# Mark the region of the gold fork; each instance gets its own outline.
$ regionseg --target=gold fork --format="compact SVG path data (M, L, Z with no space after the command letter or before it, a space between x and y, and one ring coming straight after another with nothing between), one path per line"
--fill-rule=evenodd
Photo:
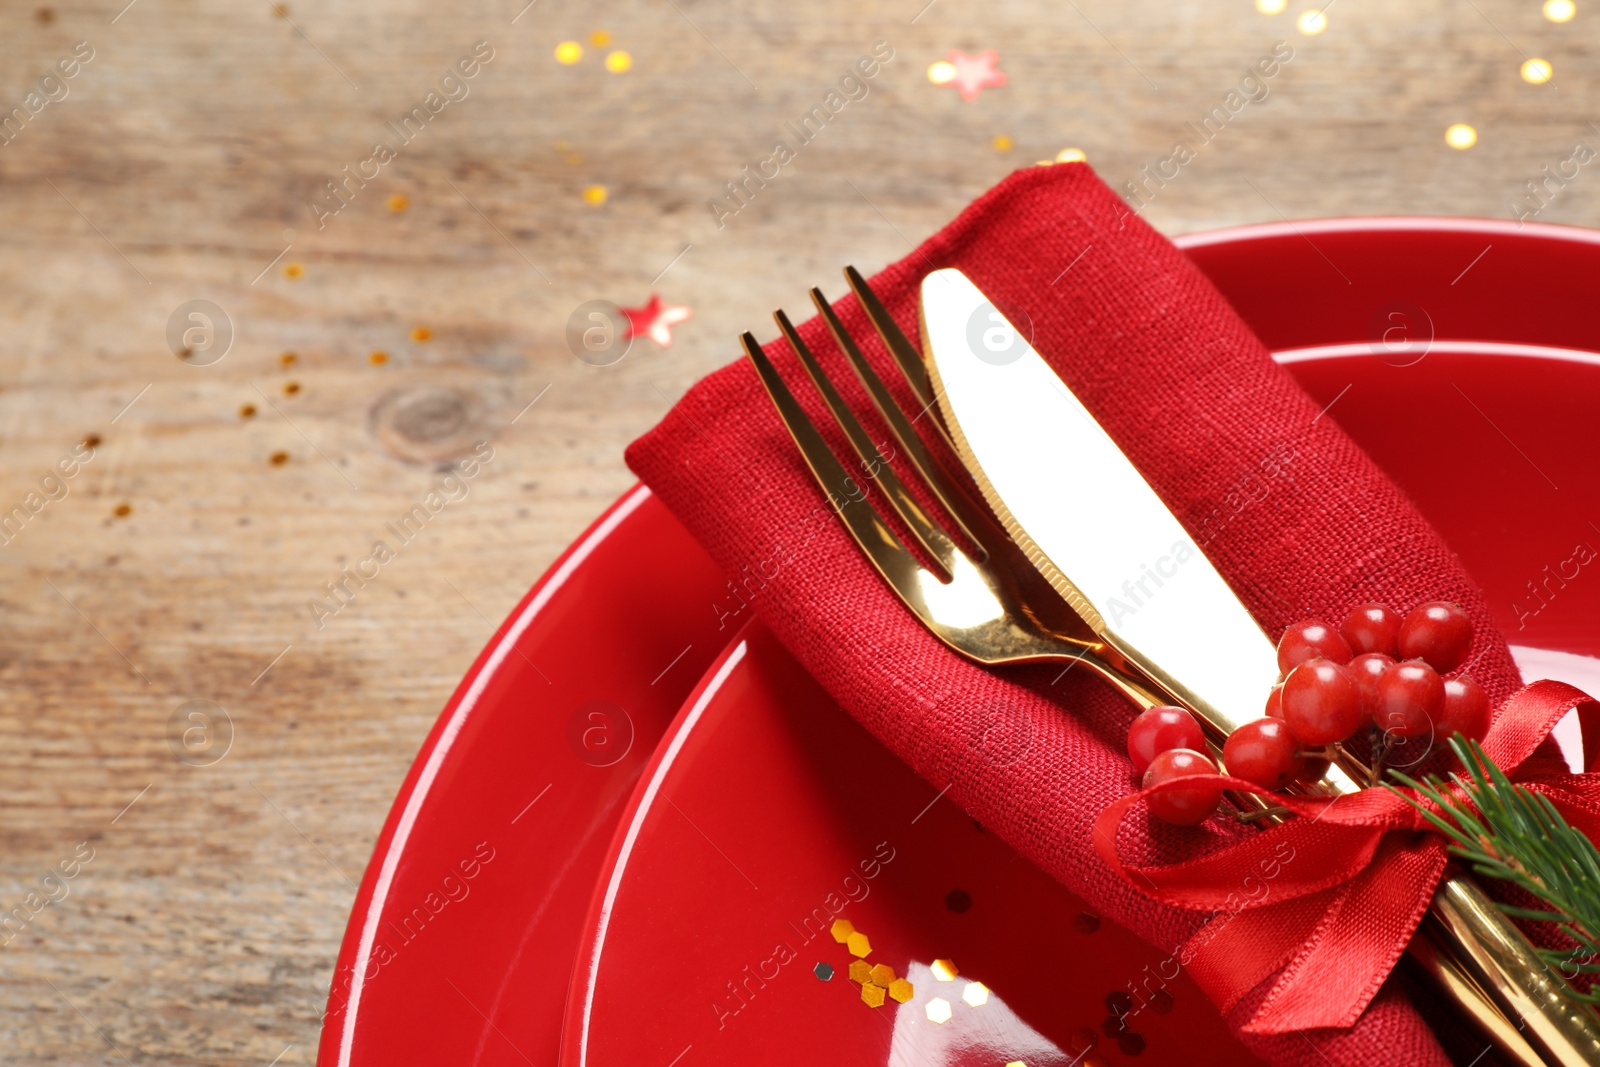
M848 282L924 408L913 418L896 401L819 289L809 290L813 302L871 398L910 467L977 551L970 554L926 511L891 466L782 310L774 318L854 450L868 481L874 482L917 546L940 567L940 573L923 566L866 497L863 486L839 461L751 333L740 338L768 393L818 484L834 503L849 532L901 601L947 646L978 663L1065 662L1087 666L1142 709L1168 703L1056 593L990 513L944 470L915 426L935 404L919 354L854 267L845 269ZM944 431L936 419L928 419L929 435L942 439Z

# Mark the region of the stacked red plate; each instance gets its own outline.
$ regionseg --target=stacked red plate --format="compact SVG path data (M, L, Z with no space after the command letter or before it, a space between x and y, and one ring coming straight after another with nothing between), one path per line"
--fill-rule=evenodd
M339 956L318 1056L322 1067L382 1067L401 1062L596 1067L709 1063L1072 1064L1094 1055L1108 1062L1251 1063L1202 995L1181 975L1141 1007L1128 1030L1102 1024L1165 956L1098 916L969 818L875 742L758 626L719 619L726 579L642 486L622 497L538 582L478 658L433 729L400 791L363 879ZM1600 233L1485 221L1400 218L1278 224L1199 235L1178 241L1309 392L1413 498L1485 589L1526 673L1600 691L1600 575L1587 575L1600 543L1600 459L1589 428L1600 405L1600 321L1586 313L1590 280L1600 274ZM891 996L872 1006L850 978L852 965L874 967Z

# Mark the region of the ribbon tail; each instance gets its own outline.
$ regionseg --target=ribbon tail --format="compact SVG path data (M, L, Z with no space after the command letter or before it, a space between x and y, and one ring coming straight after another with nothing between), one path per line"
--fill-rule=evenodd
M1178 960L1222 1014L1226 1014L1255 987L1282 968L1320 923L1331 902L1342 892L1339 887L1247 911L1220 914L1190 937L1178 952Z
M1409 942L1428 907L1447 860L1446 849L1435 840L1419 847L1390 835L1369 867L1339 891L1301 950L1291 960L1255 1014L1241 1027L1246 1033L1275 1034L1318 1028L1346 1028L1354 1024L1383 984Z

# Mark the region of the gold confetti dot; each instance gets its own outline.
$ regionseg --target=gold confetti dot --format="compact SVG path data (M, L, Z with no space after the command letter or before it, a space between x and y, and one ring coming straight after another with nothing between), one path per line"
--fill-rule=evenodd
M608 196L606 187L602 185L589 185L582 190L582 197L587 203L597 206L605 203Z
M284 395L294 395L298 393L301 387L298 382L286 382L283 388Z
M418 325L411 330L410 335L411 339L416 342L423 343L429 341L433 335L431 330L428 326L422 325Z
M850 933L845 942L848 950L852 955L862 958L869 956L872 950L868 936L858 931Z
M297 361L297 354L292 351L281 353L279 360L280 364L286 368L292 365Z
M1005 134L997 134L992 139L992 146L995 151L1004 153L1011 151L1014 146L1013 138Z
M989 996L989 989L980 982L969 982L963 991L962 998L969 1006L980 1007L987 1003Z
M269 460L272 465L281 466L287 463L290 457L288 453L284 451L278 451L271 454Z
M871 965L858 958L850 963L847 973L850 980L860 983L870 982Z
M871 1007L881 1007L884 1002L886 991L884 987L869 982L862 985L861 1000Z
M935 997L928 1002L925 1007L925 1014L928 1020L936 1024L942 1024L949 1021L952 1016L952 1009L949 1001L941 997Z
M52 8L45 6L37 9L36 17L39 22L47 25L55 20L55 13Z
M272 9L275 16L281 18L287 18L289 10L288 4L278 3L273 5Z
M1522 79L1530 84L1539 85L1548 82L1553 75L1552 65L1546 60L1539 58L1531 58L1524 62L1520 69Z
M1266 15L1274 15L1282 13L1287 8L1287 0L1256 0L1256 7L1259 12Z
M1460 150L1470 149L1477 143L1477 131L1470 125L1462 123L1451 125L1445 132L1445 140L1450 147Z
M1297 28L1303 35L1312 36L1322 33L1327 27L1328 21L1324 12L1317 9L1312 9L1302 13L1297 20Z
M894 981L887 987L888 995L899 1003L906 1003L914 997L914 987L912 983L902 977Z
M612 39L612 35L607 31L603 29L599 29L592 32L589 36L589 40L592 45L597 48L604 47L610 43Z
M297 279L303 276L304 270L302 264L295 262L289 262L283 268L283 273L285 277L292 279Z
M114 509L113 514L117 517L125 517L132 512L132 506L126 503L120 503Z
M959 974L959 970L953 962L947 959L935 959L929 968L937 980L943 982L952 981Z
M609 53L605 59L605 66L608 71L614 74L623 74L630 70L633 62L629 52L622 50L618 50Z
M257 412L256 407L252 404L242 404L239 410L239 416L243 419L248 419L254 417Z
M870 973L870 980L876 984L886 988L897 979L893 968L882 963L872 966Z
M843 944L855 930L853 925L849 920L840 919L833 922L830 928L830 934L836 942Z
M1547 20L1558 23L1563 23L1572 19L1576 13L1576 6L1573 0L1547 0L1543 7L1543 14Z
M89 434L82 441L83 446L92 449L97 447L101 444L102 440L101 436L97 434Z
M388 354L384 351L378 350L369 353L369 363L376 366L385 364L388 360Z
M583 52L582 46L577 42L568 40L558 44L554 53L557 62L567 66L580 62Z
M394 213L400 213L405 211L409 205L409 200L405 195L397 193L389 196L386 202L388 209Z
M942 85L946 84L955 78L957 72L955 66L951 62L940 60L929 65L927 72L928 79L935 85Z
M1054 162L1063 163L1086 162L1086 154L1082 149L1075 147L1067 147L1058 152Z

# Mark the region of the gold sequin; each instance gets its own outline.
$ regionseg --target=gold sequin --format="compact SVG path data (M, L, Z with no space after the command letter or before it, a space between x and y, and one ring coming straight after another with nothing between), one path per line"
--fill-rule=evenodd
M925 1007L925 1014L929 1021L939 1025L948 1021L952 1016L952 1009L950 1003L942 997L935 997L928 1002Z
M833 922L830 928L830 933L835 941L842 944L846 942L848 938L856 930L849 920L840 919Z
M284 395L296 395L300 390L300 384L292 381L285 384L283 388Z
M410 336L413 341L420 343L429 341L433 335L431 330L428 326L422 325L418 325L411 330Z
M888 995L899 1003L906 1003L914 997L914 985L903 977L893 981L887 988Z
M297 360L297 353L290 351L280 355L279 360L280 364L285 367L293 365Z
M872 966L870 973L870 981L886 988L892 984L897 977L893 968L882 963Z
M848 935L845 943L850 953L860 958L864 958L871 954L872 949L868 937L863 933L856 931Z
M573 65L581 60L583 52L582 46L578 42L569 40L559 43L556 47L554 54L557 62L563 65Z
M279 451L271 454L269 460L272 465L279 466L286 464L289 459L288 453L283 451Z
M870 981L871 975L871 966L863 960L858 959L851 962L848 969L848 977L859 984Z
M951 960L945 959L935 959L931 964L930 969L937 981L950 982L959 974L959 970Z
M885 1000L886 990L881 986L869 982L862 985L861 1000L873 1008L881 1007Z
M377 350L370 353L369 358L369 362L373 365L381 365L387 362L389 357L387 353L381 350Z
M297 262L293 262L286 264L283 268L283 272L284 276L290 279L297 279L303 276L304 272L303 265Z
M970 1007L980 1007L987 1003L989 996L989 989L980 982L969 982L962 994L962 998Z
M132 509L131 505L124 503L120 503L114 509L114 515L118 517L125 517L131 513Z
M253 418L257 410L255 406L249 403L241 405L239 412L239 416L244 419Z
M605 59L605 66L608 71L614 74L622 74L627 72L631 69L633 62L629 52L622 50L616 50L608 54Z
M409 207L409 200L405 195L397 193L389 196L386 203L388 208L391 212L398 213L404 212Z

